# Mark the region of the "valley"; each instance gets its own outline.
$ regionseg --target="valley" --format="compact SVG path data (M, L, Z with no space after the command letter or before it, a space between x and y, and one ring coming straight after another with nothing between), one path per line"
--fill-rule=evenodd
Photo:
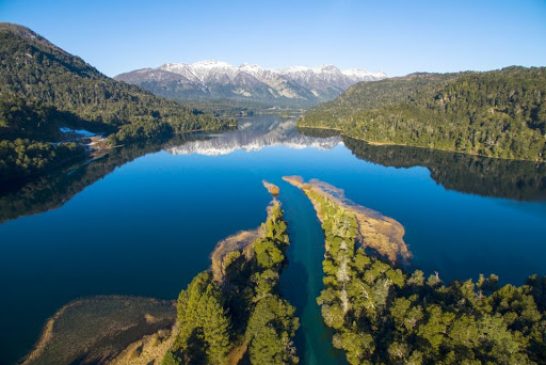
M0 2L0 344L0 365L357 365L512 364L541 365L546 363L546 82L543 48L545 7L537 2L481 4L334 2L166 2L160 5L143 2Z

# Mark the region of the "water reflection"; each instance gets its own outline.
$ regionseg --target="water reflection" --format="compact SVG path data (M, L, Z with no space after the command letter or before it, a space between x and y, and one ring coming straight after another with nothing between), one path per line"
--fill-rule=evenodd
M115 149L100 158L60 170L20 186L3 186L0 190L0 222L16 218L20 216L38 213L59 207L86 187L108 174L118 167L146 154L164 150L176 155L195 154L214 156L229 154L237 150L256 151L266 147L281 145L297 149L312 146L325 149L333 148L341 142L341 138L334 136L324 138L302 135L295 127L295 118L281 118L275 115L265 115L249 118L241 118L239 129L218 134L207 135L203 134L193 134L173 139L165 142L140 145L133 145Z
M102 156L93 160L70 166L34 180L20 186L3 186L0 192L0 222L16 218L20 216L39 213L60 207L67 201L82 190L121 166L137 158L150 153L160 151L161 149L183 144L200 138L207 139L205 135L193 134L166 142L135 145L114 149Z
M175 155L196 154L212 156L226 155L239 150L251 152L274 146L281 146L297 149L312 146L323 149L331 149L342 143L358 158L387 166L401 167L424 166L430 170L432 178L446 188L468 193L521 200L546 200L546 164L524 161L511 161L478 157L419 148L396 146L373 146L361 141L345 137L341 138L331 131L306 129L298 130L295 126L295 118L279 118L276 114L242 119L238 130L212 135L192 135L161 143L129 146L113 150L101 158L61 170L18 187L3 186L0 190L0 222L57 208L86 187L111 172L116 168L141 156L164 149Z
M176 155L197 154L211 156L215 156L226 155L241 150L248 152L255 152L267 147L280 146L296 149L300 149L308 147L313 147L321 149L330 149L335 147L341 143L341 139L338 135L323 136L313 136L300 133L296 127L296 118L290 118L284 119L274 115L264 115L240 120L238 130L230 131L217 135L212 138L204 140L197 140L174 147L168 149L169 152Z
M405 225L408 245L414 254L413 264L428 273L439 270L445 280L475 278L480 273L496 273L507 282L519 283L532 272L544 273L544 204L486 198L449 192L436 186L423 169L395 170L380 165L400 167L427 166L435 180L447 188L476 194L535 201L545 197L545 166L540 164L497 160L411 148L372 146L323 131L297 131L294 119L262 116L251 119L241 119L239 130L210 136L193 135L181 140L117 149L100 159L57 172L21 187L0 192L0 221L59 207L72 198L70 203L52 212L16 220L0 225L0 287L3 297L0 307L0 363L11 363L28 351L38 335L44 320L67 302L83 296L109 294L140 295L171 299L198 272L209 266L209 254L219 240L241 229L256 227L262 219L269 197L261 185L262 179L278 182L292 235L288 282L294 284L291 298L301 309L304 302L317 311L314 299L321 287L321 231L309 202L301 193L282 184L281 176L297 174L326 181L343 188L351 199L395 218ZM302 265L307 268L308 274L302 276ZM316 289L304 291L302 285ZM308 146L320 148L296 150Z
M357 158L386 166L407 168L417 166L423 166L429 169L434 180L446 188L461 192L520 200L537 201L546 199L546 164L529 161L517 161L496 159L420 148L401 146L375 146L359 140L343 137L343 142ZM302 133L308 136L321 137L328 139L332 138L332 132L323 130L301 129Z

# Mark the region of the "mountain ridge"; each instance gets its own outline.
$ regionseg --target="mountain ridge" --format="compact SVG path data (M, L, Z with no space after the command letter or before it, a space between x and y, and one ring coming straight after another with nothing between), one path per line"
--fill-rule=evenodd
M0 180L17 180L45 173L55 167L86 158L91 149L86 139L69 140L65 131L83 130L101 136L100 145L104 147L160 138L197 130L217 130L226 128L234 122L230 120L221 120L213 116L155 95L138 87L109 78L81 58L63 50L27 27L10 23L0 23Z
M340 69L333 65L325 65L317 67L295 66L277 69L269 69L256 64L245 63L235 66L223 61L207 60L191 63L167 63L155 68L143 68L116 75L114 79L139 86L157 95L177 100L218 100L223 99L266 103L282 106L309 106L333 99L353 84L364 81L373 81L382 79L387 76L381 72L372 72L362 69Z

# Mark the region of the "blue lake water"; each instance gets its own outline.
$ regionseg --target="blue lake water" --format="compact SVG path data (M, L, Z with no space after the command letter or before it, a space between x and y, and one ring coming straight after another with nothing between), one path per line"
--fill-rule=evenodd
M290 263L282 276L282 291L298 308L303 332L298 335L298 342L304 349L302 364L322 363L323 356L340 357L330 348L328 332L320 325L320 310L313 301L321 287L322 235L311 207L300 192L280 181L284 175L302 175L305 179L318 178L343 189L348 199L399 220L406 229L405 239L413 255L412 264L428 273L438 271L443 280L475 278L481 273L497 273L503 282L522 283L530 273L546 274L546 168L540 164L511 162L397 147L372 147L359 142L309 131L304 136L294 128L294 123L275 116L242 119L242 129L207 139L171 142L165 145L116 151L99 160L0 195L0 285L0 365L13 363L26 353L37 338L45 320L64 304L76 298L101 294L119 294L175 298L197 272L208 268L210 252L219 240L237 231L257 227L265 217L265 210L270 198L260 181L266 179L279 184L291 234Z

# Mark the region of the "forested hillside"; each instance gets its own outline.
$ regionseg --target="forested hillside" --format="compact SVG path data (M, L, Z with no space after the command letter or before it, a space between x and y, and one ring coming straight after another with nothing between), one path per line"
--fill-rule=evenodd
M451 74L414 74L404 77L356 84L335 100L321 105L307 112L299 122L299 126L337 129L344 135L376 143L409 145L509 159L546 160L546 68L509 67L501 70L488 72L466 72Z
M134 86L119 82L105 76L81 59L62 50L27 28L17 25L2 23L0 27L0 174L2 178L24 176L41 172L60 162L80 157L84 148L63 142L59 129L63 127L82 128L110 136L111 143L116 144L167 136L190 131L223 128L233 122L215 118L211 115L187 108L173 101L169 101L155 96Z

